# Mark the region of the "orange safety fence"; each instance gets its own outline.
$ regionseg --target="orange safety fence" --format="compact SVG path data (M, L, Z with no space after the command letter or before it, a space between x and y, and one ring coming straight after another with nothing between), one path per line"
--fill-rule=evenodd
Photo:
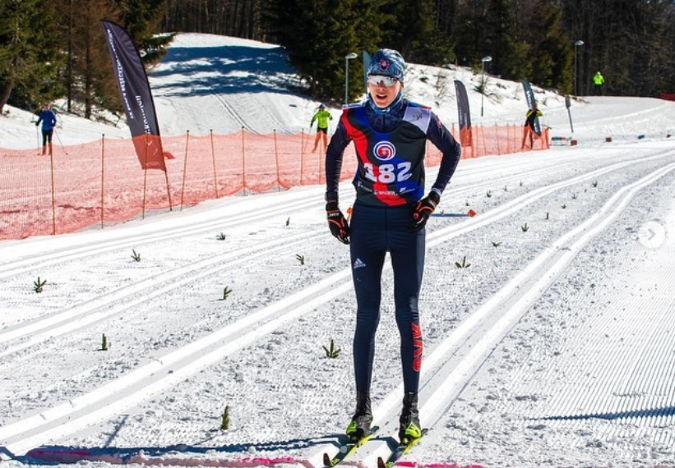
M245 194L304 185L319 185L325 183L324 147L312 152L315 136L304 133L291 135L275 133L262 135L242 131L237 134L196 136L189 134L162 138L167 171L142 169L132 140L105 139L85 144L67 146L53 145L53 155L41 155L35 150L12 150L0 148L0 239L18 239L39 235L52 235L71 232L98 225L102 229L105 225L144 216L147 210L175 210L204 201L241 193ZM463 148L463 158L514 153L522 150L523 127L510 126L475 127L461 140L470 145ZM352 178L357 164L354 148L351 144L345 152L341 180ZM433 145L429 145L425 165L434 166L440 164L441 154ZM541 138L534 138L534 149L548 149L548 132L544 131Z

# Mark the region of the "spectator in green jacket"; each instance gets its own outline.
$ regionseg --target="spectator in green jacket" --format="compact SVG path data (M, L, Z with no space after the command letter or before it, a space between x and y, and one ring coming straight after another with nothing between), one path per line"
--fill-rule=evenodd
M604 90L603 86L605 81L600 71L597 71L593 78L594 85L595 91L595 95L604 95Z
M331 114L325 108L323 104L321 104L317 113L313 117L310 124L311 128L316 120L317 122L317 130L314 145L312 152L316 151L320 139L322 137L324 152L327 146L328 120L332 120Z

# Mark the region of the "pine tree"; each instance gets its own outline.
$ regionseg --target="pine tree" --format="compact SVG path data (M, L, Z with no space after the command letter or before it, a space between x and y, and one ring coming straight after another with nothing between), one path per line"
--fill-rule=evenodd
M11 97L11 102L26 108L38 108L41 103L52 100L62 94L63 90L58 81L58 71L64 57L60 54L58 43L52 35L56 21L55 9L51 3L38 0L3 0L0 4L0 113Z
M372 53L377 47L380 36L380 23L382 16L376 13L381 1L345 0L337 3L326 0L298 0L286 1L276 0L267 16L278 22L273 33L288 52L289 60L309 86L309 92L320 99L336 102L341 102L344 95L345 71L345 55L355 51L360 57L362 49ZM362 78L363 70L360 60L351 60L350 65L350 99L363 92Z
M454 59L454 52L449 37L437 26L441 23L435 0L388 1L381 11L388 13L389 20L382 28L384 46L399 50L407 61L432 65L444 65Z
M166 54L168 45L174 37L169 34L159 35L166 6L166 0L115 0L119 7L122 15L122 25L141 52L142 61L146 64L152 64L158 62Z
M74 100L83 105L83 117L90 119L95 107L106 108L110 110L121 111L121 105L108 50L100 20L102 18L114 21L118 19L118 10L113 0L60 0L62 5L61 10L67 13L62 16L62 42L67 45L67 72L65 76L65 83L70 100Z

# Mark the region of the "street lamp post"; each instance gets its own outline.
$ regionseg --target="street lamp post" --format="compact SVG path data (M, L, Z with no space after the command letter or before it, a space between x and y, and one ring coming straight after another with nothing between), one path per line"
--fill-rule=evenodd
M492 57L490 56L486 56L481 59L481 73L482 77L481 86L481 117L483 117L483 103L485 91L485 82L484 73L485 63L488 62L492 61Z
M584 45L584 42L581 40L576 40L574 44L575 48L574 61L574 94L576 97L577 93L577 62L578 64L577 51L578 47Z
M349 60L358 58L356 53L349 53L349 54L345 56L345 71L346 69L345 78L345 105L349 104L348 103L348 92L349 70Z

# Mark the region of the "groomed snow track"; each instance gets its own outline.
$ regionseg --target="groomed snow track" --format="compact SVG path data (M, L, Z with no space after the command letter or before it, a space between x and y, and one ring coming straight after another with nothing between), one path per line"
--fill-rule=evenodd
M642 177L623 186L590 216L555 240L521 271L459 324L449 336L427 345L422 378L421 419L432 429L496 347L532 305L566 269L580 251L619 216L637 193L675 170L674 151L662 151L647 157L631 158L533 189L471 219L429 232L426 245L430 249L512 216L545 197L633 165L656 163L660 166ZM194 341L132 371L94 390L49 409L0 427L0 442L13 455L21 455L38 446L58 441L86 427L121 413L230 355L255 344L257 340L325 304L351 291L351 271L343 269ZM0 359L30 348L52 337L68 333L129 309L135 300L149 301L171 290L244 261L248 262L295 243L305 243L326 233L305 232L267 242L242 250L207 259L116 291L92 301L76 304L68 309L0 330L0 343L7 345L0 353ZM101 244L74 247L67 251L53 251L32 259L19 258L0 267L0 279L31 270L37 265L57 265L61 262L98 255L103 251L164 240L191 232L210 232L232 223L251 223L277 212L279 207L273 206L266 210L226 221L215 220L211 223L130 238L112 239ZM398 387L378 402L373 411L382 436L360 450L358 458L364 466L374 466L378 456L386 456L389 442L396 432L398 407L403 389ZM495 186L507 185L552 169L534 164L529 170L497 177L469 187L452 189L450 196L460 200L468 193L480 192ZM328 443L314 449L302 464L308 467L321 467L323 453L335 453L335 443ZM301 209L318 204L317 200L300 199L284 209ZM241 460L217 466L243 466ZM469 170L455 178L474 176ZM477 168L475 175L479 179L481 170ZM351 196L345 189L344 198Z

